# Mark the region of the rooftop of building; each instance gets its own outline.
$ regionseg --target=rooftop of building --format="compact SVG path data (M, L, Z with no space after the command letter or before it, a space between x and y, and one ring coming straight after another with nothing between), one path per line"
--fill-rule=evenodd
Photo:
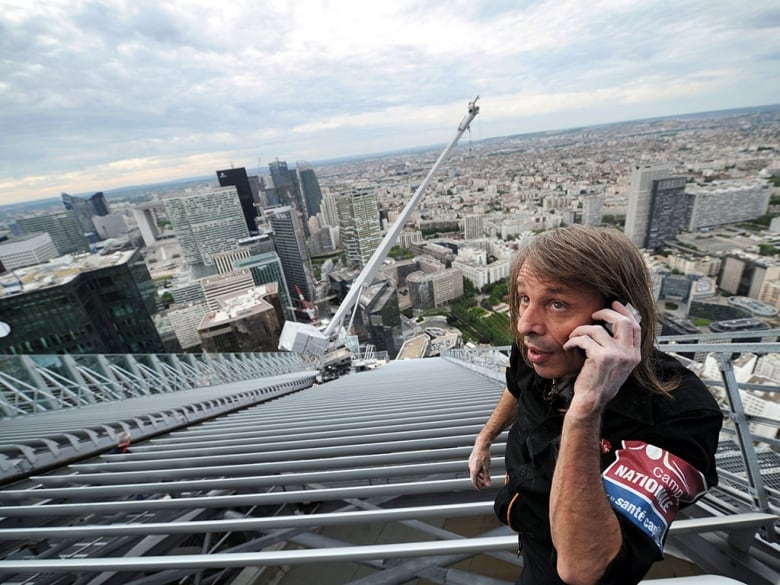
M134 254L136 250L118 250L110 253L96 253L70 254L56 258L42 264L16 269L11 273L0 276L0 297L24 293L64 285L76 278L81 273L117 266L126 263Z
M254 287L248 290L221 296L217 298L220 308L207 314L200 323L198 330L202 330L219 325L223 325L230 322L268 311L273 311L275 307L266 300L267 295L278 294L278 284L274 282Z

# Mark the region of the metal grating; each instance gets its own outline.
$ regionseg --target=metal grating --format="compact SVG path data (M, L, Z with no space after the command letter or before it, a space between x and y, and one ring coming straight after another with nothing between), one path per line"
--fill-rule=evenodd
M502 391L503 382L444 359L394 361L383 367L313 387L311 372L254 380L254 392L280 384L281 391L253 397L253 402L137 436L130 453L83 458L0 488L0 583L61 584L119 584L264 582L373 585L413 582L417 577L427 582L496 585L515 580L520 560L506 548L513 538L492 516L493 491L475 492L468 479L466 461L474 439ZM125 418L124 401L114 405L115 429L156 413L186 410L190 404L171 405L165 395L141 397L133 416ZM706 502L720 510L727 505L731 513L750 510L739 483L718 502ZM503 440L494 445L493 477L496 486L503 480ZM62 421L71 416L71 430L82 422L82 408L57 412ZM722 457L732 466L740 457L738 444L730 440ZM231 396L228 385L202 389L198 404L211 392ZM686 543L697 542L697 534L685 533Z

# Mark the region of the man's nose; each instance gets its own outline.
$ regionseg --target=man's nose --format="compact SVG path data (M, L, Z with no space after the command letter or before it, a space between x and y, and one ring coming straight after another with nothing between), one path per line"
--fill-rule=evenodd
M536 307L532 305L528 305L521 311L516 325L518 333L522 336L530 334L543 334L545 326L541 311Z

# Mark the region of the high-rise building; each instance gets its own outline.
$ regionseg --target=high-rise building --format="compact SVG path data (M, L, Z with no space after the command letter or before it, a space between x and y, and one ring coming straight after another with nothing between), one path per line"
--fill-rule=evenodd
M307 302L312 303L315 299L315 289L309 252L305 242L304 232L298 216L292 207L288 206L266 211L266 217L274 232L274 244L283 268L286 283L296 311L300 315L305 315L305 308L299 298L298 294L302 295Z
M326 189L323 195L321 203L321 210L319 216L321 225L327 225L338 228L339 224L338 212L335 198L330 191Z
M92 242L97 241L98 237L96 229L93 222L93 217L98 216L105 216L109 215L109 209L103 192L98 192L87 198L84 198L76 196L72 196L66 193L62 193L61 197L65 208L72 211L88 240Z
M306 210L306 218L313 217L320 213L322 200L322 192L315 172L309 163L302 161L297 161L296 166L300 185Z
M651 204L645 242L641 247L651 250L657 249L675 240L684 220L686 207L685 184L686 186L686 177L671 177L652 181Z
M0 243L0 260L6 270L10 270L42 263L59 256L53 241L48 233L38 233Z
M81 225L77 220L72 209L53 214L22 218L17 219L17 224L25 233L30 234L41 232L49 234L57 250L59 255L83 252L89 251L90 244Z
M170 222L180 244L186 261L192 265L214 266L213 255L233 248L239 240L250 237L235 186L228 186L192 192L173 194L163 198Z
M20 270L15 274L23 285L7 293L5 286L0 288L0 320L10 325L11 333L0 340L0 354L115 353L161 353L165 349L152 317L156 310L156 289L139 250L119 252L105 256L94 254L75 259L70 257Z
M368 261L382 239L376 193L370 190L357 190L340 196L337 201L341 237L347 260L352 265L363 267Z
M247 229L251 233L256 233L258 229L256 222L258 213L259 199L257 196L257 187L252 185L244 167L226 169L216 171L220 186L235 186Z
M278 204L285 205L295 205L300 209L303 205L301 199L299 190L297 190L298 184L297 180L288 168L286 161L279 161L278 159L269 163L269 168L273 185L277 192L278 200Z
M632 171L631 184L629 194L624 233L640 248L645 247L646 240L650 221L651 209L653 198L653 181L668 178L671 174L671 166L667 164L660 164L656 165L636 165Z

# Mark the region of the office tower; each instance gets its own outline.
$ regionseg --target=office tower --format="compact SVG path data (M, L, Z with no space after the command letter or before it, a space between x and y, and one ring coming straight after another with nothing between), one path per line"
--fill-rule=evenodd
M285 161L281 161L277 160L269 163L270 174L279 200L281 205L293 207L300 221L305 239L310 236L307 218L306 205L303 199L297 173L289 170Z
M322 200L322 192L315 172L309 163L302 161L297 161L296 166L300 185L306 210L306 218L313 217L320 213Z
M624 232L640 248L645 247L651 212L653 181L668 178L671 174L671 166L667 164L657 165L636 165L632 172L631 183Z
M663 179L657 179L652 182L651 197L651 205L645 240L643 247L649 250L658 249L675 240L685 216L686 202L685 191L686 177L671 177Z
M232 186L236 188L247 230L251 233L256 233L258 229L256 223L259 200L257 196L257 190L252 185L244 167L227 169L216 171L220 186L224 187L228 186Z
M213 255L233 248L239 240L250 237L235 186L228 186L192 192L173 194L163 198L170 222L180 244L186 261L191 265L214 266Z
M204 317L198 329L198 333L203 351L213 353L276 352L284 320L276 283L271 283L219 298L219 307Z
M337 206L335 197L326 189L321 201L321 210L319 216L321 225L328 225L334 227L339 227L339 220Z
M73 211L75 217L82 229L82 231L90 242L94 242L98 240L98 236L93 221L93 217L98 216L105 216L109 214L108 206L103 192L98 192L87 198L84 198L76 196L72 196L66 193L61 194L62 201L66 209Z
M48 233L38 233L0 243L0 259L6 271L42 263L59 256L53 241Z
M305 315L305 308L299 297L299 292L309 304L314 302L315 291L309 252L305 242L303 230L298 216L290 206L266 211L266 217L274 232L274 244L282 266L287 287L298 315Z
M366 190L359 190L340 196L337 201L337 205L342 243L349 263L362 268L367 262L380 243L382 238L380 227L377 199L375 192Z
M285 206L294 204L300 208L302 205L299 193L296 193L297 181L294 182L293 175L289 170L286 161L279 161L278 159L269 163L269 168L273 185L277 192L278 199L277 203Z
M11 333L0 340L0 354L106 353L111 354L164 352L165 348L152 320L156 309L156 289L139 250L132 250L106 256L94 254L75 259L69 258L24 269L17 274L23 285L20 291L9 293L0 288L0 320L10 325Z
M30 234L41 232L49 234L59 254L62 255L89 251L90 245L81 226L77 220L72 209L53 214L17 219L17 224L25 233Z

